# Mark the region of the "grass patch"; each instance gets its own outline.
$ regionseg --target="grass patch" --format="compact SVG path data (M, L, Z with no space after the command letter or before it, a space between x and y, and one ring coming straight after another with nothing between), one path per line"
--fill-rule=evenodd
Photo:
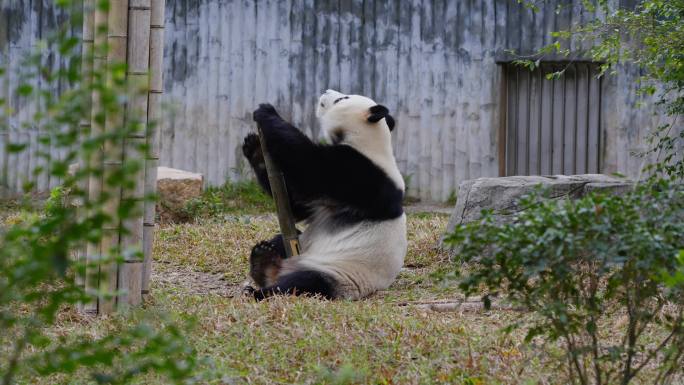
M154 257L156 262L167 265L188 267L194 270L210 273L221 273L227 285L238 285L246 280L248 269L248 257L252 247L261 240L269 239L279 232L277 219L273 213L261 215L238 215L226 216L222 220L214 218L201 219L195 223L167 224L159 226L155 240ZM429 278L429 274L446 265L447 257L436 247L448 221L448 216L440 214L418 213L408 215L408 230L409 248L405 263L405 267L394 287L381 294L390 300L407 299L418 299L439 294L446 295L453 291L453 286L443 287L435 286Z
M543 369L544 357L530 346L523 344L521 336L507 336L495 331L519 315L511 313L469 314L427 312L377 301L372 298L362 301L325 301L312 298L278 298L260 303L242 299L211 296L162 295L160 289L155 306L190 311L199 322L192 341L206 363L198 375L205 383L269 383L318 384L338 383L419 384L468 383L475 384L545 382L551 372Z
M275 210L271 197L267 195L255 181L249 180L250 181L230 182L226 182L223 186L206 188L201 197L190 201L186 205L183 209L184 215L190 219L205 218L220 218L227 215L244 214L261 214L271 212Z
M123 314L93 319L71 310L63 312L58 323L50 332L55 344L81 336L95 336L133 324L144 318L163 323L165 319L193 321L188 333L188 341L197 351L202 363L196 375L196 382L203 384L277 383L300 384L564 384L568 379L558 370L563 359L558 345L545 343L538 339L527 343L521 330L506 335L498 330L514 321L524 321L531 316L513 311L468 311L434 312L415 305L400 306L401 303L463 298L454 285L438 285L432 278L433 273L451 266L447 256L436 247L448 221L448 215L422 212L408 215L409 248L404 268L396 282L387 290L360 301L327 301L314 298L275 298L259 303L237 296L231 297L210 289L219 285L237 287L246 279L248 252L258 240L269 238L279 230L274 214L248 214L237 211L232 215L203 219L191 224L167 224L159 227L154 247L155 269L152 284L152 298L143 308ZM34 384L85 384L93 382L82 375L69 379L61 377L39 378L23 372L22 382ZM186 271L219 273L221 279L208 284L191 280ZM149 374L138 380L137 384L164 385L164 378Z
M155 261L161 263L187 267L204 272L224 273L229 284L236 284L244 280L247 275L248 257L252 247L260 240L268 239L278 232L278 227L275 215L249 215L231 216L224 220L216 220L208 219L200 220L196 223L171 224L161 225L158 229L155 239L154 254Z

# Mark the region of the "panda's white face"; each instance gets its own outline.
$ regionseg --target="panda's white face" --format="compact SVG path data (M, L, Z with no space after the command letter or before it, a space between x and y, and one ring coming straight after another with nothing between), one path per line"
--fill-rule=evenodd
M389 114L387 108L378 104L370 98L359 95L348 95L332 90L327 90L319 99L316 114L320 121L322 131L327 141L336 144L346 144L356 149L370 159L387 172L387 173L403 191L404 183L397 169L392 149L390 132L394 125L394 120Z
M384 119L370 123L369 118L372 114L371 109L378 104L368 97L357 95L348 95L332 90L327 90L319 99L316 114L321 123L321 127L326 139L335 144L345 143L355 147L362 142L384 140L391 141L387 124Z

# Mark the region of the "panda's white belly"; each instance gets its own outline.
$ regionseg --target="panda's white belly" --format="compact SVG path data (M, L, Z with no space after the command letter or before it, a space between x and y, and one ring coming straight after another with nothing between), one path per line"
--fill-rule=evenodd
M336 279L340 286L336 288L338 296L351 299L362 298L378 290L387 288L393 282L400 271L407 251L406 226L405 213L395 219L383 221L368 221L336 228L325 214L319 213L300 237L301 255L290 260L283 267L283 273L304 268L310 268L324 272Z

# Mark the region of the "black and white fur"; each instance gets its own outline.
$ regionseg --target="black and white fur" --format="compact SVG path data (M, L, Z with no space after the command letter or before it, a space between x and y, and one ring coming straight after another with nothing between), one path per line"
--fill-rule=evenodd
M364 96L343 94L329 90L320 97L317 112L323 132L332 145L316 144L295 127L282 119L271 105L263 104L253 113L254 120L261 126L268 151L283 173L296 220L306 222L306 229L300 236L301 255L284 259L284 248L281 236L256 244L250 257L250 274L259 288L250 290L258 300L276 294L311 294L331 298L359 299L389 286L400 272L407 249L406 219L402 206L404 183L393 154L390 133L394 126L394 121L385 107ZM244 139L243 152L253 168L262 187L270 192L258 135L250 134Z

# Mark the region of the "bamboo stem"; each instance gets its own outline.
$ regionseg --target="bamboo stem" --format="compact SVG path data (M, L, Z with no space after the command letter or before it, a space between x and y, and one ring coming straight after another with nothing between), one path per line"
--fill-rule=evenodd
M156 195L157 187L156 183L158 162L160 150L160 134L159 130L161 118L161 100L163 89L162 77L163 71L164 24L165 0L152 0L150 4L149 63L149 89L147 117L147 134L148 154L145 164L145 197ZM154 238L155 220L155 202L148 199L145 203L144 213L143 250L144 255L142 277L142 293L146 296L149 292L149 284L152 268L152 254Z
M96 7L91 11L86 8L86 12L92 12L93 26L92 33L93 43L91 47L92 53L92 69L97 70L100 74L104 72L107 57L106 44L106 33L108 18L107 12L99 7ZM85 289L87 293L94 293L99 290L100 270L100 262L102 251L102 243L88 243L86 247L86 257L87 261L85 283ZM93 89L91 101L91 109L90 138L96 138L102 135L104 128L102 122L104 111L100 98L99 91ZM88 191L88 200L92 203L100 200L102 189L102 176L91 172L87 185ZM102 167L103 154L101 149L98 151L94 151L86 161L92 169L98 169ZM89 313L99 313L98 299L94 299L93 301L83 304L82 309ZM88 0L88 4L95 6L95 0Z
M94 0L84 0L83 5L82 53L82 84L84 89L90 89L92 82L93 58L93 47L95 35L94 26ZM92 108L92 97L84 102L84 111L86 111L80 123L80 129L82 137L85 138L91 134ZM79 245L74 253L74 257L79 264L86 263L87 250L85 245ZM88 187L88 180L83 180L78 182L78 189L87 195ZM77 216L79 221L84 219L86 207L82 204L77 207ZM78 285L85 288L85 276L80 274L75 278ZM87 165L86 159L79 158L77 172L84 169ZM83 204L83 198L77 198L80 199ZM82 303L78 306L82 309Z
M108 11L97 9L92 19L84 18L84 81L90 81L90 72L94 67L101 74L108 67L106 82L109 88L115 89L117 81L113 70L117 64L125 63L127 68L128 100L125 111L103 106L98 93L93 91L90 121L82 121L83 130L98 138L105 134L110 134L100 150L86 161L94 167L103 169L103 176L91 176L87 185L89 199L104 205L102 211L110 220L104 227L100 245L88 245L87 252L90 266L86 279L86 289L99 291L97 306L84 306L84 309L104 314L129 305L138 305L142 300L142 293L148 289L151 264L142 255L150 256L154 225L154 206L143 205L144 197L156 189L156 167L158 160L158 135L154 129L148 129L148 119L159 117L161 89L150 93L149 65L154 64L157 73L161 73L163 38L159 39L163 21L163 8L161 12L161 25L156 28L159 32L152 31L153 4L148 0L110 0ZM124 164L128 167L137 161L144 162L132 179L134 189L123 189L117 178ZM118 216L122 204L133 207L132 215L124 220ZM98 264L97 257L103 254L109 257L124 255L124 261L107 260ZM149 156L144 152L150 145L155 148ZM128 128L125 137L119 134L124 126ZM164 7L163 2L155 1L154 5ZM93 60L90 64L88 52L92 52ZM87 0L86 8L96 0ZM155 53L155 58L150 58L150 52ZM160 18L158 9L155 18ZM155 46L150 48L151 39ZM94 34L93 26L98 28Z
M274 162L267 150L263 133L261 127L258 126L260 141L273 198L275 202L278 219L285 247L286 257L296 256L300 253L298 237L293 214L290 205L289 197L286 188L283 174Z
M141 304L142 298L144 217L143 202L145 195L145 155L149 80L148 76L149 66L150 21L151 13L149 0L130 0L128 11L128 35L127 78L129 86L129 101L126 113L127 123L133 127L126 139L124 157L126 163L140 162L138 171L133 177L136 186L131 190L127 190L122 198L134 207L133 216L122 223L121 246L126 256L126 262L119 268L119 306Z
M113 179L121 169L123 156L122 138L113 136L105 142L103 151L104 163L104 180L103 191L106 195L107 200L103 212L112 220L103 235L102 246L103 251L108 257L116 256L120 252L121 222L118 213L121 197L121 186L117 183L112 183ZM110 69L119 64L127 62L128 0L110 0L110 7L108 16L107 51L107 65ZM116 299L112 294L118 289L119 265L117 261L110 260L99 270L102 275L100 282L100 292L106 294L100 298L99 312L105 314L113 312L116 306ZM115 114L111 111L107 114L105 124L105 132L111 134L115 133L125 125L125 112L117 109ZM107 83L109 87L115 88L114 72L107 71Z

